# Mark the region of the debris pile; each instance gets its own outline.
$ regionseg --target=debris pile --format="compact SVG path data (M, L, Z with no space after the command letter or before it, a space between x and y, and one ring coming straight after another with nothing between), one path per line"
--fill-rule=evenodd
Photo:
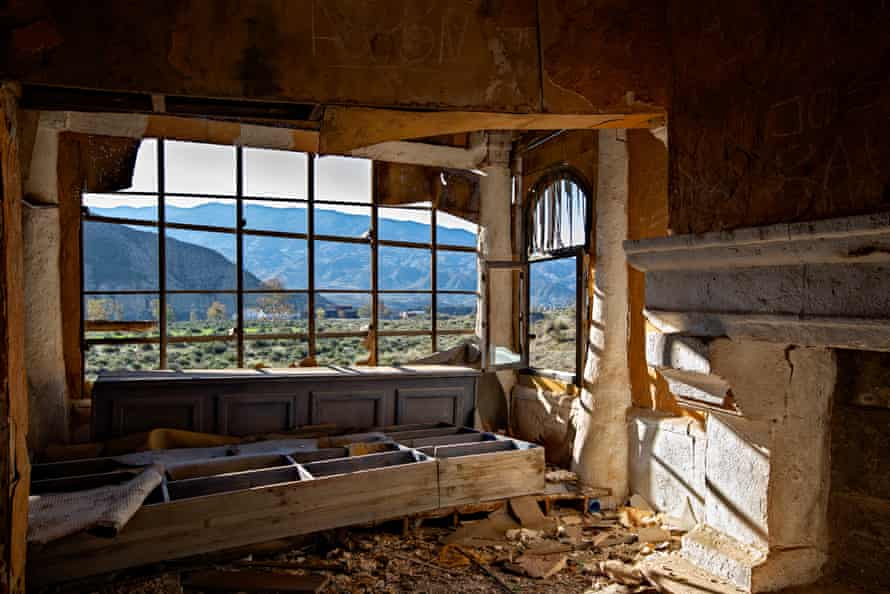
M324 592L565 592L623 594L658 592L689 592L664 588L675 577L668 561L678 558L670 553L679 549L684 521L656 513L643 499L635 495L629 505L592 512L587 500L579 511L576 501L563 498L543 513L543 496L527 496L480 506L456 509L436 517L415 517L396 522L321 533L307 540L305 545L263 554L257 552L237 560L181 572L173 590L168 579L161 581L165 589L151 592L209 592L235 588L241 591ZM562 472L557 480L572 481L571 473Z

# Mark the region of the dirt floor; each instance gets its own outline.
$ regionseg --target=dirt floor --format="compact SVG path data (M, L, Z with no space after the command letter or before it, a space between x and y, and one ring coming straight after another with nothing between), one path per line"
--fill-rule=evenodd
M677 556L682 530L670 525L677 521L635 508L584 514L575 507L553 507L545 517L535 502L522 498L483 512L390 522L379 525L331 531L298 539L286 546L280 541L216 559L208 558L139 570L141 575L121 574L52 589L46 592L100 592L104 594L177 594L185 592L260 591L343 593L377 593L422 592L431 594L488 592L637 594L661 592L672 594L738 594L738 589L699 573ZM877 594L872 590L856 590L834 585L823 585L786 591L791 594ZM238 586L238 578L250 583Z

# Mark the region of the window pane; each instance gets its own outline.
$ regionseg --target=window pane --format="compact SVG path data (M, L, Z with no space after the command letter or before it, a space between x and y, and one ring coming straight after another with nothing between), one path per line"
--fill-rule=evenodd
M175 229L168 229L166 244L166 276L168 290L197 290L206 291L235 289L237 285L236 267L234 263L236 250L236 235L232 233L221 233Z
M367 360L369 353L367 349L364 345L364 338L354 337L349 337L345 338L318 338L316 341L316 359L320 365L341 365L346 366L355 365Z
M473 295L464 295L438 294L437 299L437 328L444 330L474 330L476 326L477 297Z
M158 218L158 198L151 196L142 196L122 194L82 194L82 204L87 207L90 215L156 222Z
M475 336L471 334L463 334L461 335L438 335L438 346L437 351L442 352L458 347L465 344L475 344Z
M432 336L394 336L392 337L378 337L378 364L383 365L406 364L432 354Z
M237 367L237 347L235 342L229 341L216 341L212 342L191 343L175 342L169 343L167 349L168 368L173 370L196 369L225 369Z
M440 250L437 253L437 289L446 290L476 291L478 286L477 253L455 252Z
M307 210L304 203L251 200L245 200L243 204L243 210L245 221L245 229L252 230L276 231L291 233L307 233Z
M237 213L235 200L229 199L190 198L167 196L165 200L165 220L169 223L175 223L232 228L236 227L236 219Z
M141 143L138 152L131 186L125 191L140 192L157 192L157 140L153 139L144 139Z
M246 340L244 346L245 350L244 357L245 366L251 368L259 366L266 367L287 367L298 363L308 355L308 343L302 339L257 339L253 340Z
M575 373L577 340L576 331L576 268L575 257L533 263L529 264L530 286L529 321L530 326L529 347L529 362L532 367Z
M83 261L84 289L88 291L141 290L158 290L158 234L147 226L142 231L132 226L113 223L103 223L91 221L83 221Z
M387 240L429 244L432 240L431 231L431 212L426 210L411 209L385 208L381 207L378 211L378 239Z
M405 248L386 246L380 246L378 251L379 263L379 288L385 290L427 290L431 288L431 250L415 248Z
M236 325L236 299L234 294L204 293L198 294L172 294L167 296L167 326L169 336L226 336L232 333Z
M340 206L316 204L314 214L314 232L318 235L324 235L357 238L370 236L371 220L371 207Z
M110 344L106 345L88 345L85 355L85 374L87 380L95 380L98 374L102 372L129 370L151 370L160 368L159 349L158 344Z
M165 189L167 193L235 195L235 148L230 146L174 141L165 141Z
M316 159L316 199L326 201L371 203L371 160L347 157L329 156L321 156Z
M243 152L244 182L244 194L247 196L293 198L306 199L307 174L307 154L280 150L245 148Z
M244 311L243 320L245 334L288 334L307 333L308 295L304 293L295 294L281 293L267 293L261 294L247 293L243 295Z
M370 324L371 296L367 294L351 294L317 293L315 297L315 304L316 326L318 332L355 332L367 330Z
M248 289L295 290L308 288L308 257L306 240L244 234L243 238L244 244L244 288Z
M316 241L315 246L315 284L317 289L335 289L370 290L371 286L370 274L371 254L371 249L369 245L329 241Z
M437 213L437 245L452 245L473 247L477 246L478 225L440 210Z
M157 323L159 310L158 305L159 299L158 294L147 294L105 295L90 294L84 296L85 338L89 339L94 338L151 337L160 335ZM115 327L116 323L124 324L136 322L145 323L143 327L133 327L126 329L122 326Z
M432 329L431 310L431 294L381 294L378 298L380 310L379 321L381 330L428 330Z

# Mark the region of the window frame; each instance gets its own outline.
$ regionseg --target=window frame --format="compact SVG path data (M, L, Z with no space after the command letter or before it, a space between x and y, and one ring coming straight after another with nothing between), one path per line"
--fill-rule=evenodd
M523 329L523 347L526 365L523 370L525 374L547 377L580 387L586 354L584 332L587 309L587 274L586 259L589 249L594 205L589 185L578 170L563 162L543 173L527 191L523 215L523 235L524 239L522 255L525 282L523 287L524 299L523 318L525 322ZM576 280L575 303L575 372L536 367L531 364L531 296L530 292L532 268L535 264L575 257ZM580 188L587 200L584 225L584 244L560 249L546 255L530 257L530 249L532 226L532 215L543 188L562 178L568 178Z
M324 156L307 152L306 193L305 198L246 195L244 190L245 174L244 150L251 147L234 146L235 195L170 193L166 191L165 138L156 138L157 184L154 191L123 191L105 194L125 196L143 196L157 199L157 221L146 221L91 214L81 197L80 265L81 269L80 316L82 371L86 378L88 349L92 346L157 344L159 352L159 369L169 369L168 345L175 343L224 342L235 347L237 355L233 369L253 368L245 366L246 341L263 339L305 341L308 357L317 358L319 340L337 338L365 338L370 334L368 361L377 365L381 357L380 338L404 336L425 336L429 338L430 353L436 352L440 343L439 337L475 335L475 329L439 329L438 295L467 295L475 299L477 319L479 314L479 286L474 290L438 290L437 265L439 252L475 253L478 271L479 262L478 247L443 244L437 240L437 209L430 196L429 204L381 205L377 203L374 185L374 161L371 161L371 201L367 202L316 200L316 161ZM87 290L85 285L84 226L86 222L101 222L156 229L157 233L158 282L156 290ZM166 246L168 238L167 229L224 233L234 236L236 248L235 259L236 287L224 290L170 290L167 286L167 267ZM244 288L246 237L273 237L306 241L307 272L306 289ZM90 295L116 296L137 293L158 299L157 336L143 337L88 337L88 326L86 302ZM169 298L175 294L234 295L236 312L232 319L233 329L230 335L171 336L167 318ZM371 252L369 289L318 288L315 276L316 242L352 243L368 245ZM306 295L307 313L305 332L256 334L246 332L245 296L253 294ZM379 289L380 246L416 248L429 251L430 289ZM369 296L371 312L368 331L319 332L316 308L317 297L326 293L335 294L355 293ZM235 227L222 227L166 221L167 197L235 201ZM430 329L381 329L380 295L430 295ZM306 209L306 233L248 228L244 208L255 201L282 202ZM377 239L380 227L378 214L381 208L421 210L430 213L430 242L414 242ZM317 205L370 208L371 218L367 237L358 237L315 234L315 210ZM301 180L295 176L294 183L299 184Z

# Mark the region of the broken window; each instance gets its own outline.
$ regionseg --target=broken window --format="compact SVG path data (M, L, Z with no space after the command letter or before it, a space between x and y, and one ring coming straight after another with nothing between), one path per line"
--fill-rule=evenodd
M85 369L89 378L104 370L229 368L265 366L286 367L313 355L320 364L349 365L368 360L384 363L407 362L470 339L475 331L477 288L475 224L437 210L429 199L391 209L373 203L373 164L370 160L207 144L148 139L140 145L132 187L118 193L83 195L83 302Z
M532 370L550 372L576 383L581 362L580 332L584 298L584 257L588 244L590 225L590 205L589 194L580 178L569 169L560 169L541 179L530 191L526 221L527 253L528 264L527 339L528 364Z

